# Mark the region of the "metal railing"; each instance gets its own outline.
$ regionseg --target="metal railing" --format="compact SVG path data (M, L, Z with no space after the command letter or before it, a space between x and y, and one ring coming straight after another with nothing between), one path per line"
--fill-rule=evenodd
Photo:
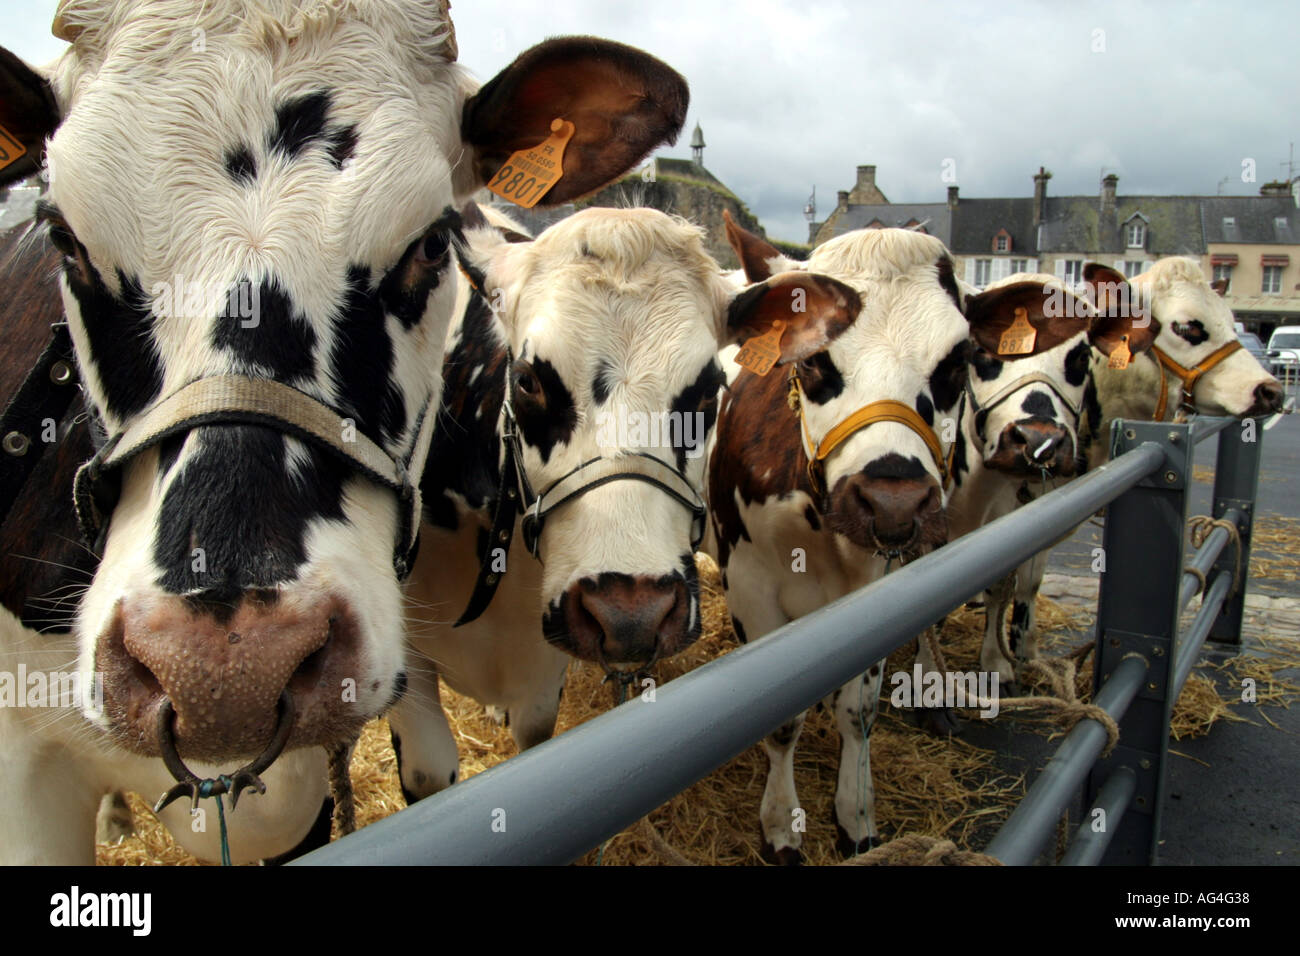
M882 579L658 688L652 701L639 697L463 782L299 859L300 864L564 864L580 857L731 759L920 633L1108 505L1096 639L1094 702L1120 723L1120 744L1099 763L1108 735L1098 720L1083 719L1073 728L987 850L1006 863L1031 863L1084 781L1086 801L1106 811L1108 825L1100 833L1085 825L1064 863L1153 861L1157 843L1171 708L1206 638L1239 642L1243 594L1231 592L1236 555L1223 553L1230 536L1222 527L1211 533L1191 563L1210 574L1200 613L1180 642L1176 638L1179 613L1196 591L1198 578L1183 572L1188 487L1194 444L1238 423L1231 419L1199 420L1192 424L1116 423L1111 462ZM1213 513L1237 524L1243 561L1249 561L1250 524L1258 475L1260 430L1256 441L1220 440Z

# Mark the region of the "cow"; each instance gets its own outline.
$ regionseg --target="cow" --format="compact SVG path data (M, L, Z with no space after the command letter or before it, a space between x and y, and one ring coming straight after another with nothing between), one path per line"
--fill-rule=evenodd
M860 306L851 287L807 272L786 272L737 290L704 248L701 228L652 209L588 208L549 227L533 241L501 221L468 229L477 294L464 287L467 304L447 343L441 421L423 483L425 545L410 582L411 645L425 661L410 671L410 691L389 716L408 802L432 794L456 781L458 752L438 702L438 675L454 689L475 698L506 722L520 751L550 737L570 659L599 662L611 676L634 680L699 637L702 619L694 554L705 529L703 490L705 444L714 426L722 376L718 348L746 341L783 321L788 359L810 356L853 317Z
M423 470L440 400L443 348L456 297L460 203L495 176L508 192L516 155L543 148L563 151L542 202L562 203L601 188L681 129L688 99L686 82L663 63L633 48L589 37L556 38L530 49L480 89L459 65L446 2L206 3L65 0L56 14L55 33L72 45L50 68L38 71L0 50L0 124L27 152L0 172L5 183L37 170L43 150L50 187L38 213L61 259L60 291L87 409L104 443L74 481L78 518L99 560L70 621L78 674L103 674L102 709L85 708L82 741L101 753L109 775L141 771L155 787L166 757L183 779L168 797L190 797L199 785L174 765L183 759L210 776L252 758L231 793L260 788L257 770L283 750L265 780L284 795L266 799L268 826L234 826L230 842L233 859L267 858L293 846L311 826L323 796L323 748L345 747L366 721L400 699L406 683L402 584L415 557ZM24 819L47 809L35 801L6 813L5 854L40 854L22 835L61 826L78 830L58 862L88 862L90 824L57 817L26 829ZM202 857L216 858L215 827L196 836L187 825L187 798L162 812L174 834Z
M1039 353L1009 364L1001 353L976 346L972 355L959 428L953 491L947 506L952 540L1012 511L1049 488L1057 488L1087 468L1090 441L1096 440L1083 420L1086 409L1095 416L1100 406L1093 377L1098 364L1104 367L1114 354L1116 365L1128 365L1135 356L1150 351L1160 324L1142 311L1116 309L1104 314L1052 275L1016 274L989 285L986 290L1018 297L1025 321L1034 329ZM982 671L998 674L1000 692L1017 693L1015 662L1004 649L1025 660L1036 656L1035 635L1023 629L1024 613L1018 606L1010 635L1006 634L1006 609L1018 578L1013 575L984 592L986 626L979 664ZM971 323L980 321L981 298L976 296L966 314ZM1018 574L1032 574L1032 559Z
M1086 397L1080 438L1089 467L1095 468L1108 459L1111 424L1114 420L1169 421L1194 413L1248 418L1281 412L1285 397L1283 387L1238 343L1231 311L1224 301L1226 281L1208 282L1195 259L1168 256L1157 261L1152 268L1131 280L1099 262L1084 265L1082 291L1096 308L1109 315L1149 316L1158 333L1150 348L1135 354L1128 368L1111 368L1107 359L1095 352L1091 361L1095 388ZM1032 655L1037 643L1036 602L1048 561L1046 552L1036 555L1017 570L1009 634L1010 643Z
M947 540L946 489L961 447L940 423L958 417L973 343L994 351L1020 300L1004 289L965 299L954 277L951 255L937 238L915 231L891 229L857 230L820 245L805 263L792 263L767 242L728 222L728 236L750 281L761 281L780 270L802 268L841 280L859 292L863 307L849 327L817 353L760 376L728 358L728 380L708 465L707 482L712 531L706 547L717 559L737 635L742 640L755 639L882 576L894 563L912 560ZM875 719L883 674L880 662L830 696L842 744L835 809L839 851L849 856L873 846L877 838L867 739ZM763 741L771 764L760 811L762 855L769 863L800 863L802 834L795 829L794 749L804 721L800 714ZM922 666L934 666L922 647ZM962 307L977 315L969 323Z

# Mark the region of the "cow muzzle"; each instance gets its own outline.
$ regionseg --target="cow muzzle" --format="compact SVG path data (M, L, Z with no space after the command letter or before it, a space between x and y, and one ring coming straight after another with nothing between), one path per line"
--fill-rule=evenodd
M1028 419L1009 424L1001 431L994 454L986 459L986 465L991 469L1018 476L1072 476L1076 470L1074 439L1069 431L1058 423L1037 419Z
M828 523L831 529L861 547L882 554L915 556L927 546L942 544L947 538L947 525L939 482L929 474L916 478L871 477L863 471L841 479L831 493Z
M361 632L354 615L343 600L331 596L298 606L278 598L275 592L253 592L218 606L189 596L121 601L96 649L96 666L104 675L104 710L119 741L136 753L159 756L158 714L167 706L175 713L170 736L186 759L217 761L258 755L282 730L282 696L287 693L292 702L293 726L287 746L328 745L355 734L369 716L356 702L356 687L362 679Z
M571 585L543 617L543 629L549 642L575 657L608 665L634 665L643 670L661 658L673 655L693 642L699 636L699 614L692 609L692 599L684 578L678 574L662 577L603 574L596 578L584 578Z

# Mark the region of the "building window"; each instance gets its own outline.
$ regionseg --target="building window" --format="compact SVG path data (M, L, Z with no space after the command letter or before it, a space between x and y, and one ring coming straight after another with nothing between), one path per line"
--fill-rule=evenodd
M1028 259L1016 259L1014 258L1010 260L1010 274L1028 273Z
M1064 281L1067 286L1079 285L1082 281L1083 260L1073 260L1064 260L1062 276Z
M1227 230L1235 228L1235 217L1223 217L1222 222L1223 230Z
M1261 292L1265 294L1279 294L1281 291L1281 281L1283 269L1281 266L1265 266L1262 270L1262 279Z
M1145 242L1145 224L1140 221L1132 221L1126 227L1126 244L1128 248L1144 248Z
M974 283L977 287L982 288L986 286L990 280L992 261L991 259L975 259L975 266Z
M1008 237L1004 235L1000 235L995 238L995 251L1000 252L1008 252Z
M1140 260L1126 260L1123 264L1123 270L1126 278L1133 278L1140 274L1143 270L1143 262Z
M1231 288L1231 281L1232 265L1215 265L1213 268L1213 281L1217 282L1221 280L1227 283L1225 290Z

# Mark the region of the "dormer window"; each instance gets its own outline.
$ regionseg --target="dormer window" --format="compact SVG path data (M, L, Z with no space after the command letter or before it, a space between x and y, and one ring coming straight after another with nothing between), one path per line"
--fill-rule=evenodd
M1230 230L1235 228L1235 217L1223 217L1222 222L1223 230L1225 231Z
M993 238L992 251L999 253L1007 253L1012 250L1012 246L1010 234L1004 229L1000 229Z
M1140 220L1132 220L1126 226L1126 246L1129 248L1145 248L1146 230L1145 224Z

